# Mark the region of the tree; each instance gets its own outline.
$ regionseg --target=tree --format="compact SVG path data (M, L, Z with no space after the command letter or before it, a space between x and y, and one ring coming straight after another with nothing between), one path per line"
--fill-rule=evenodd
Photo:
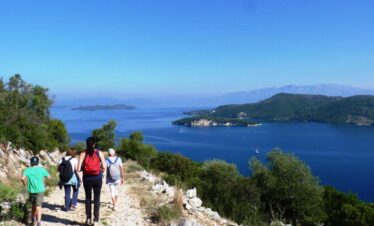
M71 146L71 148L76 150L77 152L78 153L79 153L85 150L86 149L86 145L85 142L81 141L82 142L78 142Z
M64 124L61 120L53 119L49 121L48 127L48 131L50 142L50 148L57 147L61 149L66 149L67 145L68 146L70 139Z
M168 176L164 178L169 183L173 185L177 184L177 183L185 185L187 188L198 187L200 186L200 181L198 177L200 172L201 168L200 164L189 159L185 157L180 154L175 154L167 152L159 152L156 157L151 160L151 168L164 172L168 174Z
M255 158L251 160L250 164L251 168L252 176L261 192L261 199L264 204L264 210L267 214L269 218L277 217L278 218L284 218L296 225L300 223L303 225L313 225L324 220L326 215L323 209L323 189L319 184L318 179L312 175L310 168L304 163L293 155L284 153L279 150L274 150L267 155L267 164L265 165Z
M0 141L3 142L11 141L15 145L30 149L37 153L42 149L51 150L55 148L64 146L68 140L68 136L65 127L62 122L56 123L56 120L50 118L49 111L52 101L48 95L48 89L38 85L27 84L18 73L10 78L6 84L1 78L0 83Z
M374 204L368 204L363 202L358 199L357 195L351 194L346 194L342 192L338 191L334 188L330 186L324 186L324 203L326 212L328 216L324 223L327 226L332 226L336 225L347 226L353 225L358 226L367 226L374 225Z
M157 156L157 152L155 148L153 146L149 145L143 143L143 135L139 132L135 132L131 134L129 138L125 138L120 140L119 148L118 146L119 151L118 153L137 161L144 167L147 169L150 167L151 160Z
M92 136L95 137L96 141L98 146L101 150L106 151L110 148L113 148L115 144L115 137L114 130L115 132L116 123L114 120L110 120L99 129L95 129L92 133Z
M210 160L203 163L202 172L200 177L204 188L202 192L202 197L208 201L209 206L219 206L218 210L223 213L228 214L230 208L230 195L231 187L236 181L239 176L239 172L234 164L230 164L222 160Z

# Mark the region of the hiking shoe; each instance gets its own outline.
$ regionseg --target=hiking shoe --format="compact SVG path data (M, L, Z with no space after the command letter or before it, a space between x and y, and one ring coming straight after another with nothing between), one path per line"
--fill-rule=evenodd
M37 222L36 226L41 226L42 225L41 222Z
M36 226L36 219L33 217L31 221L31 226Z
M90 219L86 219L85 224L85 225L90 226L88 225L93 225L92 220Z
M93 226L98 226L99 225L99 221L97 220L95 220L93 224Z

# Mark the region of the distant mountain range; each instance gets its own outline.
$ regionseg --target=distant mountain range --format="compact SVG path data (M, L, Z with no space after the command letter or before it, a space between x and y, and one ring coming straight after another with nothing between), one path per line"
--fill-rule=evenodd
M323 122L341 124L374 125L374 96L366 95L359 95L348 97L344 97L316 95L280 93L257 103L239 104L223 105L208 111L206 110L189 112L195 117L200 119L209 117L220 118L239 118L254 119L262 121L302 121Z
M90 105L82 106L71 108L71 110L84 111L96 111L113 110L132 110L136 109L136 107L128 105L122 104L115 104L113 105Z
M321 84L317 85L309 85L303 86L289 85L280 87L256 89L252 90L228 93L227 94L212 96L185 96L183 97L171 95L163 98L156 98L152 97L138 98L109 97L87 98L73 98L67 99L57 98L54 105L55 107L62 106L67 106L72 107L88 105L103 105L124 104L139 107L181 107L179 106L188 107L201 107L212 108L220 105L231 104L255 103L259 101L264 100L278 93L304 94L346 97L356 95L374 95L374 90L364 89L354 87L331 84Z
M320 95L331 96L338 96L345 97L357 95L374 95L374 90L364 89L348 86L339 85L331 84L321 84L317 85L310 85L302 86L290 85L274 88L268 88L258 89L247 91L235 92L226 94L221 96L218 101L220 105L223 104L229 104L254 103L259 101L264 100L274 95L279 93L302 94Z

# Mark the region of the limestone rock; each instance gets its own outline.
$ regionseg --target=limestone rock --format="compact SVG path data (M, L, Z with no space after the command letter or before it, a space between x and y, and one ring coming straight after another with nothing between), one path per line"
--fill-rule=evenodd
M190 189L186 191L186 196L189 198L196 198L197 196L196 188L192 188L194 189Z
M182 219L178 225L179 226L201 226L199 223L194 220L188 219L183 219L183 221Z
M167 191L165 191L169 198L170 197L174 197L175 193L175 191L174 187L169 186L166 190Z
M202 203L201 199L197 198L196 196L195 198L189 199L188 201L189 205L190 203L192 207L195 208L201 207Z

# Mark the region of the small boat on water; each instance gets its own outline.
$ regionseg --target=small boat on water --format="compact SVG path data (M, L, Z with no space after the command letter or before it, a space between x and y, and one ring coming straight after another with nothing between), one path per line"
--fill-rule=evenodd
M258 147L258 145L255 150L255 153L258 154L260 153Z

